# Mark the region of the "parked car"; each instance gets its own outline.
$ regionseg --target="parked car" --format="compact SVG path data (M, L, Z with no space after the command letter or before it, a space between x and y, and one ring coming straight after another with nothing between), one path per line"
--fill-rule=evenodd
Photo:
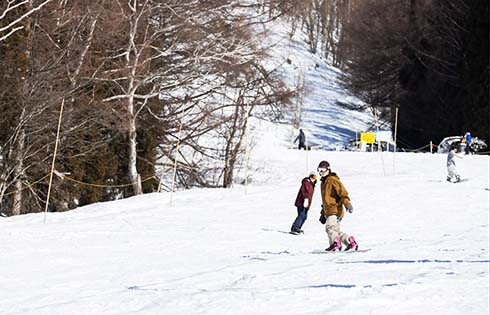
M458 151L463 153L467 144L462 141L464 137L460 136L450 136L452 137L447 137L442 140L438 146L437 153L448 153L453 143L457 144L459 148ZM484 140L474 137L471 143L471 149L473 153L481 151L487 148L487 145Z
M471 144L471 148L472 152L477 152L484 151L486 148L487 150L487 145L484 140L483 140L476 137L472 139Z

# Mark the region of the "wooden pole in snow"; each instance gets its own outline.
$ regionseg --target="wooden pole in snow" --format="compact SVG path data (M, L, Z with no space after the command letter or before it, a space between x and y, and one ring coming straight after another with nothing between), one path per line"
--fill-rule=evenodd
M305 153L306 159L306 172L308 175L309 170L308 172L308 155L309 147L306 141L305 140L306 144L305 142L305 147L306 155Z
M177 157L179 152L180 144L180 135L183 125L183 118L182 116L181 118L178 136L177 140L175 156L174 160L173 171L171 188L170 195L170 203L169 201L170 206L172 206L173 200L173 195L175 184L176 173L177 161ZM185 115L186 111L184 111L183 114L183 116Z
M360 147L359 150L357 147L358 143L357 138L358 140L358 131L356 128L355 137L355 151L360 151Z
M395 124L394 141L394 146L393 163L393 170L394 174L396 173L395 162L395 157L397 149L397 130L398 112L398 107L396 107L395 116Z
M245 194L247 194L248 182L248 176L249 156L249 144L248 125L248 120L250 108L250 107L248 102L246 108L245 127L245 131L244 129L245 135Z
M46 221L47 213L49 205L49 201L52 184L53 175L54 171L54 168L56 157L58 146L60 129L63 111L64 104L64 100L63 98L61 105L58 124L54 151L53 156L51 168L50 176L47 195L45 207L44 224Z
M395 119L395 132L394 137L395 151L396 153L397 141L397 129L398 113L398 107L396 108Z

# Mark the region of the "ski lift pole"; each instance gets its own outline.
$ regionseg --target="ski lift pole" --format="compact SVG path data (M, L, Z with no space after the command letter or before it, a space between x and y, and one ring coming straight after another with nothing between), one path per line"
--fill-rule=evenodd
M61 105L58 124L56 138L55 143L55 147L53 155L49 182L47 195L45 208L44 223L46 223L47 211L48 211L50 194L51 192L52 182L56 157L58 146L60 129L63 111L64 104L64 100L63 98Z

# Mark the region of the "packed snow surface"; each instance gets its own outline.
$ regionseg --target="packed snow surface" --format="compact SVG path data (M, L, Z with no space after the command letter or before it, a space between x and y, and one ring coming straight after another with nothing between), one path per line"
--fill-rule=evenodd
M458 161L461 175L469 181L455 184L446 182L445 155L406 153L369 153L310 151L306 167L307 152L276 147L261 163L270 167L256 172L269 175L258 182L229 189L196 189L174 193L171 207L169 193L156 193L113 202L95 204L64 213L48 213L46 224L42 213L0 219L0 273L1 277L0 314L321 314L489 314L489 158L485 156L470 156ZM305 234L298 236L287 234L297 212L293 204L302 178L323 159L328 160L349 191L355 212L346 215L341 223L342 230L355 236L364 252L313 254L329 246L324 226L319 223L320 193L318 185L308 219L303 227Z

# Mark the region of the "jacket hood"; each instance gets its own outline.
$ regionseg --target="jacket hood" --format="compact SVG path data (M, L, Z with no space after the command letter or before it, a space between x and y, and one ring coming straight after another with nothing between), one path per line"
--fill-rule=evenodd
M337 178L338 180L339 178L339 176L334 172L332 172L326 176L321 178L321 181L324 182L327 178L332 176Z

